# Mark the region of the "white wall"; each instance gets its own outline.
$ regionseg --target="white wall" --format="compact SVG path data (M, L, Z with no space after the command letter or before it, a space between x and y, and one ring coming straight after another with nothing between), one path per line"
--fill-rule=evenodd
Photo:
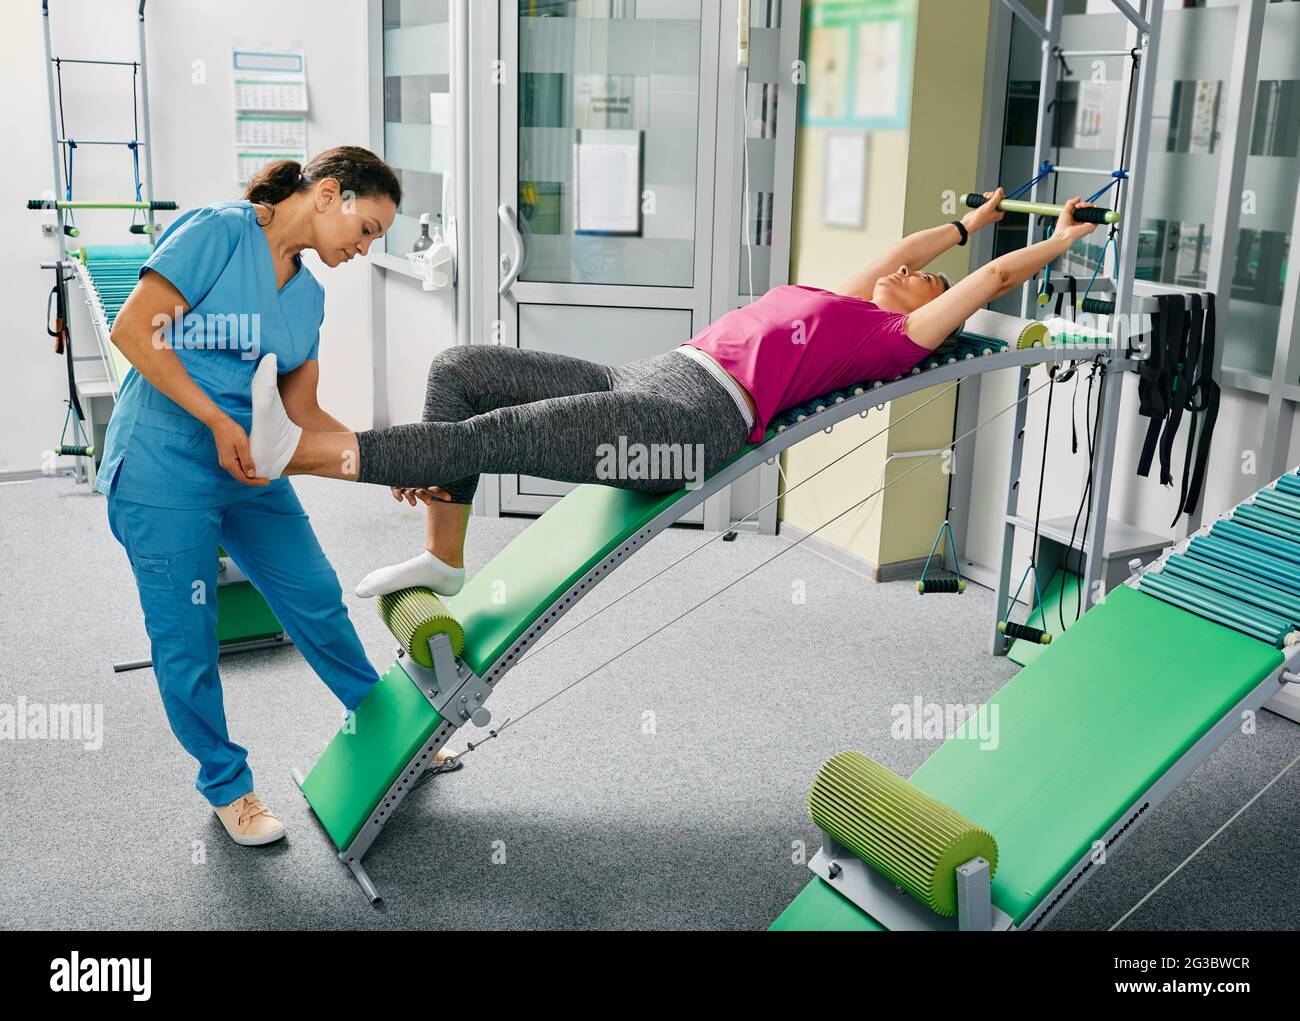
M420 421L430 360L438 350L456 345L454 295L451 290L425 292L417 281L397 273L388 273L385 282L385 298L387 329L388 425Z
M156 198L176 200L185 208L240 196L233 169L232 88L229 68L231 45L302 47L306 52L310 106L308 140L310 153L338 144L368 144L365 4L346 0L222 0L150 0L146 15ZM41 213L25 211L23 199L42 195L53 186L40 8L32 1L7 5L6 30L0 36L5 152L0 230L10 242L0 250L0 298L4 322L0 470L33 469L57 438L64 414L64 370L43 330L45 299L54 277L38 265L57 256L56 242L40 234ZM368 267L361 259L330 271L310 251L303 258L326 289L326 315L321 342L322 406L355 429L369 427L372 419L372 359ZM136 0L52 0L51 22L55 56L134 60L136 56ZM64 70L64 106L73 138L126 138L131 134L130 69L68 66ZM79 148L74 169L77 198L132 198L129 154L117 147ZM129 213L88 213L79 217L83 243L126 243L139 239L128 232ZM418 342L419 356L404 354L406 340L397 340L398 358L425 357L439 344ZM390 318L390 336L419 338L401 319ZM417 380L398 379L422 396L424 369ZM203 61L207 83L195 83L195 61ZM93 340L85 335L75 339L84 353L93 350Z

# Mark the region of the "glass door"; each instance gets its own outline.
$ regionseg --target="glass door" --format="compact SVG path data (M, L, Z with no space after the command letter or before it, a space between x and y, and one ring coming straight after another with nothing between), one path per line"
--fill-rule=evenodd
M499 152L499 343L616 364L668 351L710 322L720 5L693 0L502 0L500 56L507 71L501 94ZM530 476L501 476L500 511L540 513L573 486ZM682 520L703 520L699 508Z

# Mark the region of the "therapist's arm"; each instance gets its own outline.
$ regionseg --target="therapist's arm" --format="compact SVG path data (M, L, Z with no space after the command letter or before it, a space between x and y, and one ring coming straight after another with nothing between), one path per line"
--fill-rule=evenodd
M269 485L269 479L246 476L243 466L252 462L247 435L240 425L223 412L191 378L176 354L166 342L163 326L189 311L188 303L175 286L158 272L148 271L138 282L117 315L109 339L146 380L209 427L214 436L221 465L237 480L251 486Z
M290 420L306 431L329 432L352 432L350 428L321 409L318 402L319 360L308 358L299 368L279 376L278 383L283 405Z

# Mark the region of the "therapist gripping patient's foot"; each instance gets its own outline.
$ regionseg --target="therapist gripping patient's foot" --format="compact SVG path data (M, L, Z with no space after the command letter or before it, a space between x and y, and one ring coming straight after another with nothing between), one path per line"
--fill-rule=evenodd
M277 361L275 354L267 354L259 363L252 382L252 426L249 436L250 450L256 476L271 479L279 478L289 464L301 441L303 430L289 419L278 388ZM464 567L450 565L429 549L408 560L375 570L365 577L355 590L357 595L368 598L410 587L426 587L441 595L455 595L464 584Z
M291 421L285 409L279 392L277 356L272 352L263 357L254 374L252 385L252 429L249 437L251 454L258 476L270 479L279 478L295 452L302 434L302 429Z

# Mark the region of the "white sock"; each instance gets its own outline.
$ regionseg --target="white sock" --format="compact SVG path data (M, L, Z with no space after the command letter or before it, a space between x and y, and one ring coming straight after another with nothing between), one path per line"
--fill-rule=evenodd
M426 587L441 595L455 595L462 588L464 581L464 568L453 568L432 553L425 551L404 562L377 569L365 577L356 588L356 595L367 598L411 587Z
M255 372L252 385L252 426L250 434L250 448L257 477L278 479L297 448L303 430L288 418L279 393L277 381L278 368L276 355L272 353L263 357Z

